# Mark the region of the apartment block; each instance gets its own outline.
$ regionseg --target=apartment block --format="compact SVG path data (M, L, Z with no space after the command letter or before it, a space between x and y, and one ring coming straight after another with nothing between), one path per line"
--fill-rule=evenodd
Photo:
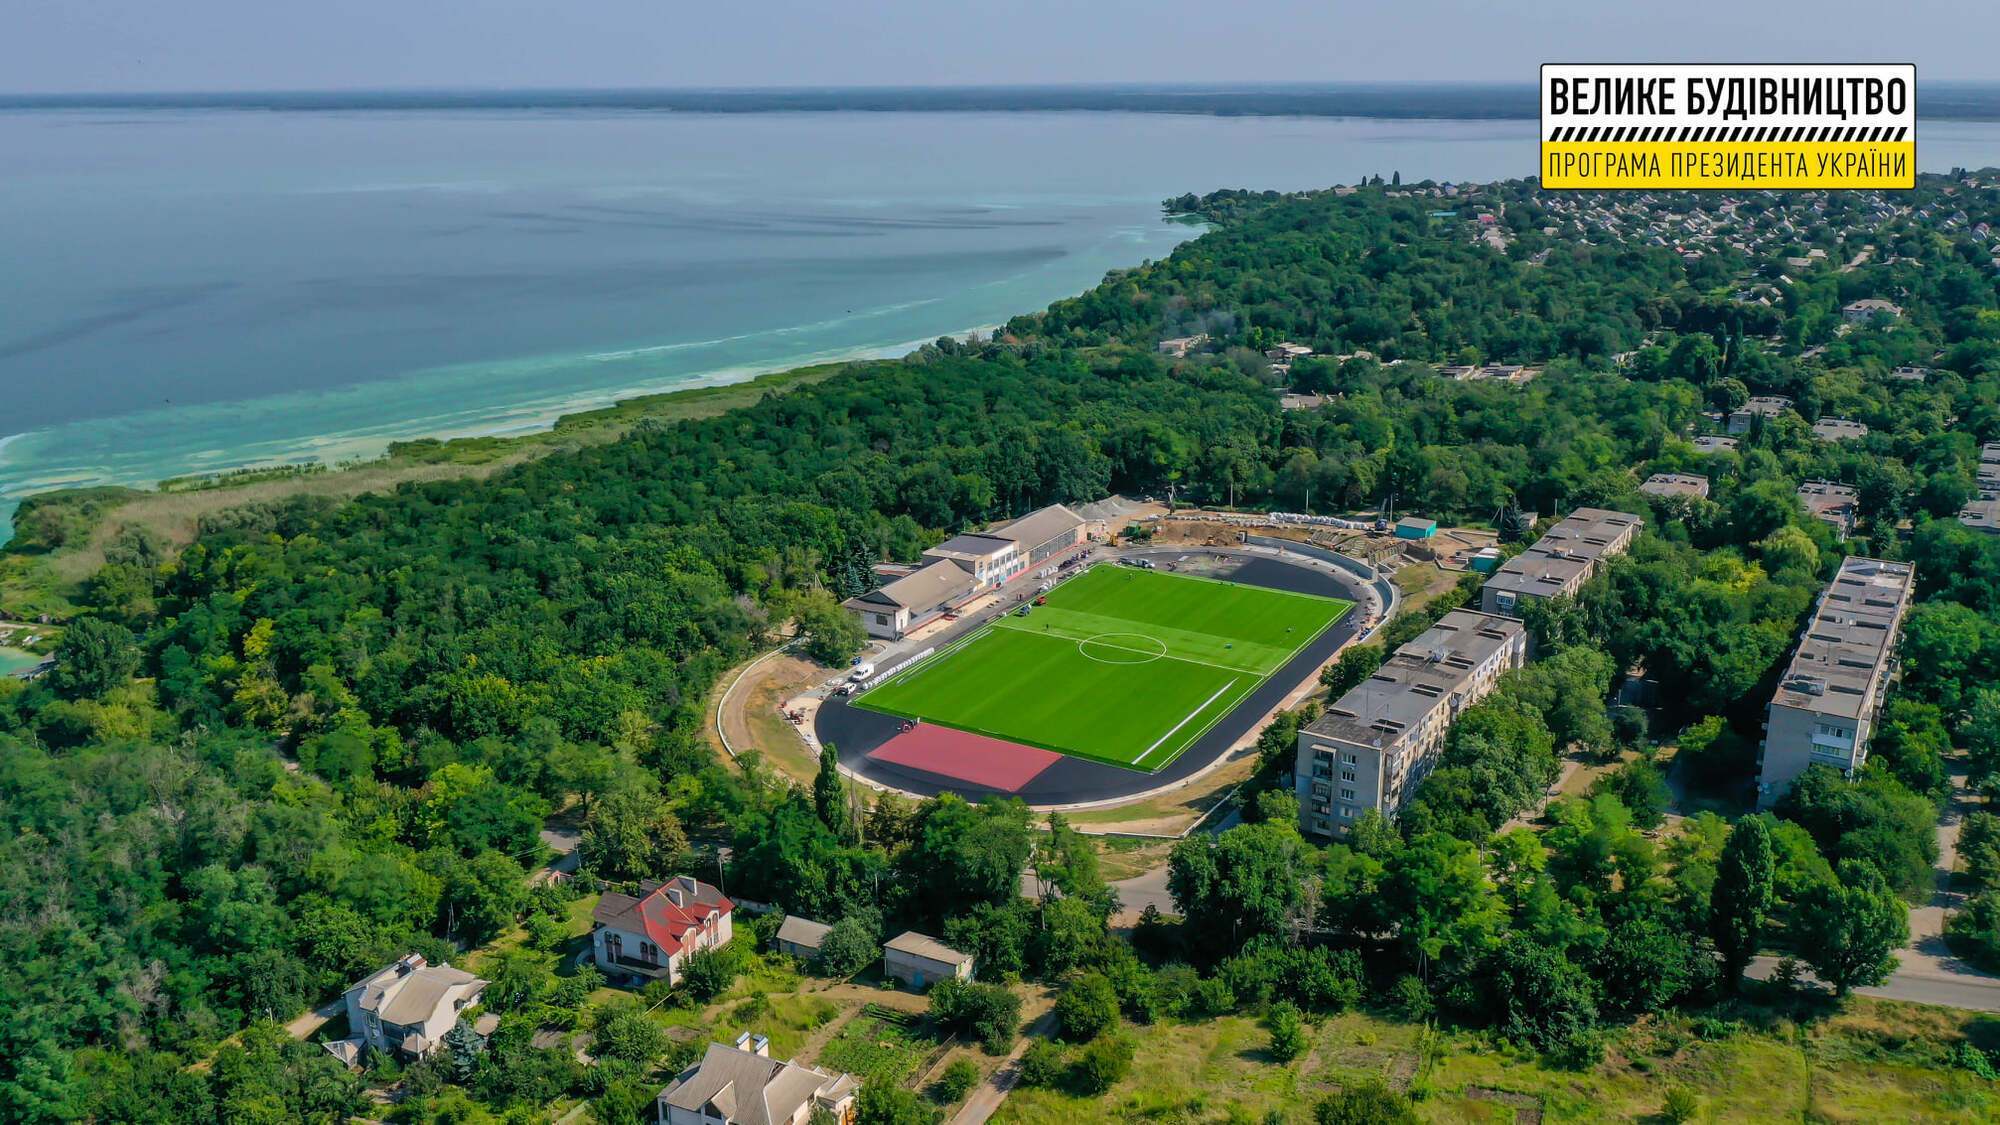
M1868 742L1896 665L1895 650L1904 614L1913 595L1914 574L1910 564L1849 556L1819 600L1769 706L1759 769L1758 797L1761 807L1775 803L1812 762L1828 764L1851 776L1866 760Z
M1394 817L1441 755L1447 731L1462 710L1490 692L1501 674L1526 662L1528 634L1517 619L1463 609L1449 612L1431 628L1393 653L1371 678L1342 695L1323 715L1300 731L1296 743L1295 790L1301 809L1302 831L1325 838L1340 833L1368 808Z
M1643 521L1638 515L1595 508L1579 508L1550 528L1532 547L1502 564L1482 588L1480 609L1486 613L1517 614L1522 599L1572 596L1595 574L1601 560L1625 552L1643 527Z

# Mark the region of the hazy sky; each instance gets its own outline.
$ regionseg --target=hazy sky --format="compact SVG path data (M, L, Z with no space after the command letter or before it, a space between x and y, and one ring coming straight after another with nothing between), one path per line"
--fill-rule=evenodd
M1464 80L1532 81L1542 61L1916 62L1921 78L2000 79L1997 0L1459 0L990 0L495 0L0 0L0 91L25 92L446 87L867 85L1105 82Z

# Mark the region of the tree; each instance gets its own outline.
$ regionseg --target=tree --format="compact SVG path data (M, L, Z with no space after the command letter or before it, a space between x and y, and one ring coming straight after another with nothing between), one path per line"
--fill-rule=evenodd
M1715 889L1708 903L1709 933L1715 940L1716 951L1722 955L1722 981L1733 990L1743 978L1743 970L1764 944L1764 925L1771 908L1772 857L1770 828L1761 816L1750 816L1738 821L1729 832L1729 842L1723 845L1721 861L1716 866Z
M1241 948L1255 937L1282 935L1302 903L1303 847L1293 824L1242 824L1215 837L1200 833L1176 843L1170 855L1168 887L1185 922L1183 932L1209 956L1218 958Z
M583 866L604 879L635 880L661 877L669 873L669 867L688 850L688 841L680 823L648 783L637 780L611 790L594 803L585 819L578 845Z
M643 1066L650 1065L665 1049L667 1041L664 1029L639 1007L624 1007L612 1014L597 1027L592 1046L592 1053L600 1057L620 1060Z
M1091 972L1078 975L1066 983L1059 993L1054 1009L1064 1038L1074 1043L1087 1042L1115 1026L1118 1020L1119 1001L1110 981L1101 973Z
M848 611L827 590L815 589L799 597L794 609L794 623L804 642L804 652L814 661L833 668L847 667L866 642L866 634L857 617Z
M853 914L842 918L831 926L823 938L814 965L816 971L828 977L841 978L850 977L872 963L878 955L879 931L873 920L862 915Z
M77 619L64 631L53 653L56 664L48 675L49 684L59 694L70 699L99 697L127 682L140 665L141 653L135 638L130 630L114 622L91 617Z
M1885 982L1898 964L1893 952L1908 940L1907 906L1897 898L1873 865L1857 860L1842 860L1836 882L1818 884L1809 889L1798 904L1793 925L1800 955L1820 979L1833 987L1837 996L1844 997L1856 986L1876 986Z
M828 743L821 748L818 768L813 787L813 797L815 809L821 821L843 844L859 843L858 825L849 804L847 792L840 773L838 752L834 744Z

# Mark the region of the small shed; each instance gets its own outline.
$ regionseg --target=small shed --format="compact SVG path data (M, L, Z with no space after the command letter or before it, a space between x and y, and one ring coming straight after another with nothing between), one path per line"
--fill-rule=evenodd
M784 918L775 936L774 945L778 952L806 960L815 959L819 954L822 943L831 926L789 914Z
M1413 517L1404 517L1395 524L1395 538L1410 540L1419 540L1433 538L1437 533L1438 525L1436 520Z
M1479 550L1470 557L1469 564L1473 571L1484 574L1491 574L1495 572L1503 560L1505 554L1498 548L1489 546Z
M941 979L952 976L967 980L972 976L974 957L951 948L934 938L912 931L906 931L884 944L883 975L901 982L913 989L921 990Z

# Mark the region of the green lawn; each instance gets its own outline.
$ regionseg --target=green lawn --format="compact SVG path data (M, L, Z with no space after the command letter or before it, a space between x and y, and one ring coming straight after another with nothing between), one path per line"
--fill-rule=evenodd
M951 649L862 696L855 705L1148 772L1165 767L1310 642L1352 608L1350 602L1162 572L1101 564L1059 586L1028 616L1004 616Z

